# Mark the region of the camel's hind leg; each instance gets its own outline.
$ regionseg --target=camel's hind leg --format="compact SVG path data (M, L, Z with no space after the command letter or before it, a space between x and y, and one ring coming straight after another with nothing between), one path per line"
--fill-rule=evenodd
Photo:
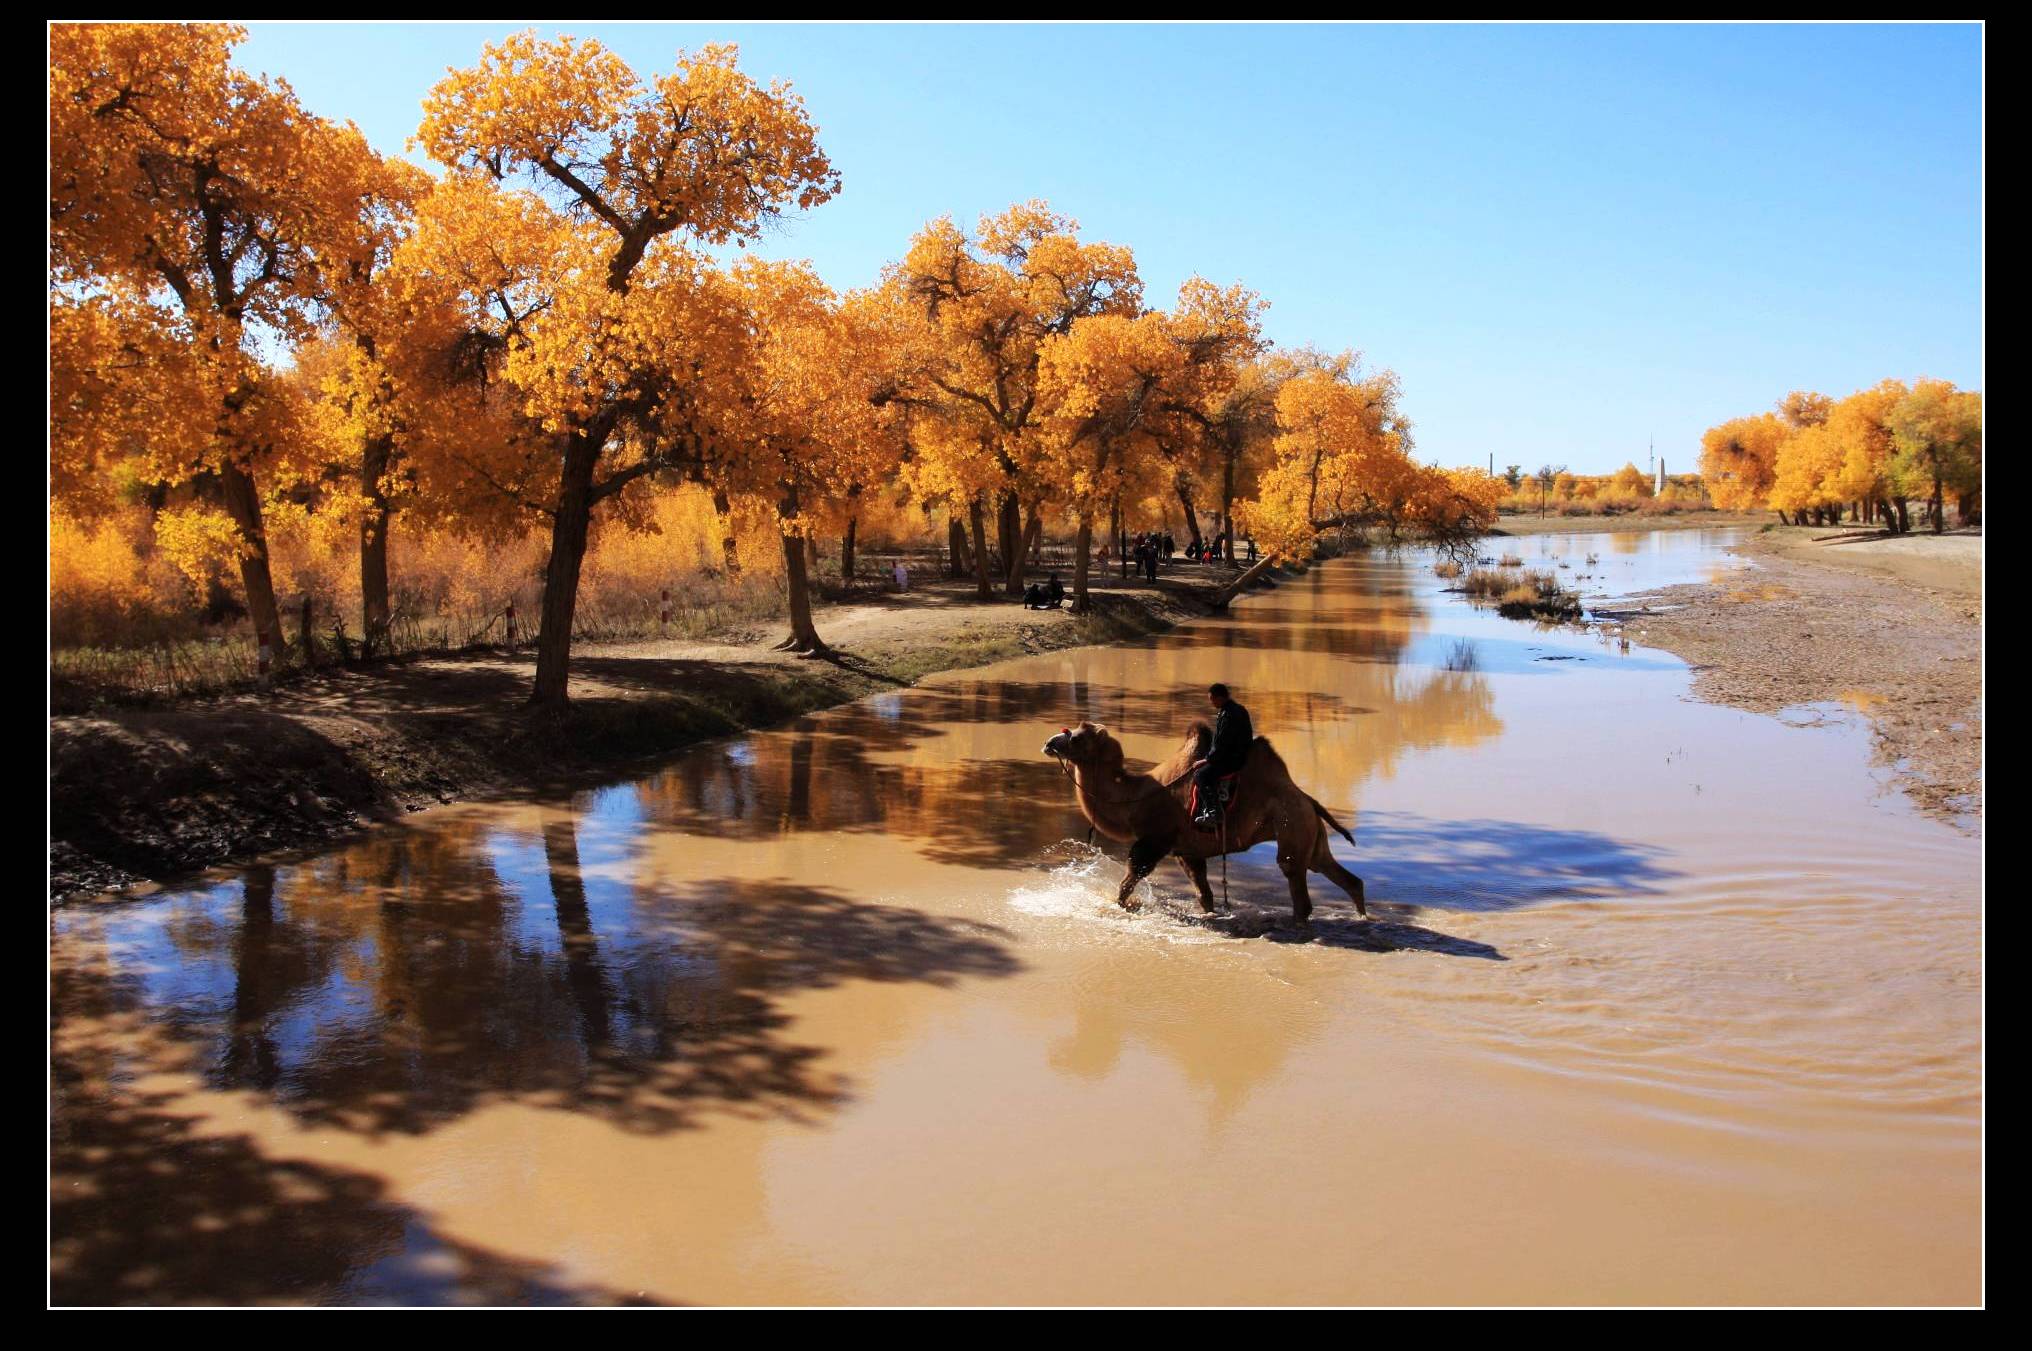
M1180 855L1180 862L1189 874L1196 887L1200 903L1204 912L1211 914L1216 911L1215 899L1209 882L1206 860Z
M1294 821L1287 815L1278 825L1278 866L1287 878L1292 900L1293 917L1296 922L1308 923L1312 910L1307 881L1308 862L1315 852L1317 829L1305 830L1306 823Z
M1299 923L1308 923L1312 912L1307 880L1305 863L1297 859L1289 859L1280 852L1279 865L1287 879L1291 895L1293 919Z
M1368 914L1365 902L1365 888L1362 879L1340 864L1332 855L1330 836L1323 830L1318 833L1312 868L1333 882L1346 892L1353 901L1360 916L1367 918Z

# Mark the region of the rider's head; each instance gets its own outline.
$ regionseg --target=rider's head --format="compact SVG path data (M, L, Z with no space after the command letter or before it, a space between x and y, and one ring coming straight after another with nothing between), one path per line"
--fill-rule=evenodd
M1214 683L1209 687L1208 694L1210 704L1216 709L1228 702L1230 695L1228 688L1224 683Z

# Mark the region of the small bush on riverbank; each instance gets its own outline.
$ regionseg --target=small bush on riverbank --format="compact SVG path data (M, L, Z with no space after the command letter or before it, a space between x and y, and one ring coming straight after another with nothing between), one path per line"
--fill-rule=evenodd
M1461 576L1464 570L1462 564L1453 560L1443 560L1435 565L1434 569L1435 575L1441 578L1450 580Z
M1472 599L1495 603L1500 614L1512 618L1574 619L1581 615L1582 609L1577 596L1563 588L1556 572L1545 570L1510 572L1488 568L1477 568L1463 579L1460 589Z
M1512 578L1491 567L1477 567L1462 578L1459 589L1472 598L1487 599L1498 597L1516 583Z
M1497 600L1498 613L1507 618L1536 618L1554 620L1571 620L1581 617L1582 608L1576 595L1563 589L1555 573L1546 571L1533 571L1520 574L1511 585L1500 594Z

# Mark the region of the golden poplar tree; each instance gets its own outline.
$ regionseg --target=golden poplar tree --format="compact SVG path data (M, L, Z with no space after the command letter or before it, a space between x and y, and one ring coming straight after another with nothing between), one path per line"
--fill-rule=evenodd
M533 704L556 709L567 702L570 646L580 573L594 509L648 474L697 466L707 430L738 397L738 372L717 355L719 330L739 328L737 297L693 246L746 241L786 211L812 208L837 193L840 180L821 149L802 102L785 84L760 85L737 69L735 48L715 45L678 57L671 72L645 82L600 43L523 35L487 47L478 66L451 74L428 95L418 140L435 159L506 194L536 198L546 210L520 213L537 236L521 246L535 272L520 278L524 293L544 295L543 308L487 320L481 330L506 349L505 371L548 438L554 478L546 507L553 515ZM497 308L496 296L474 291L467 303L476 316ZM463 253L482 262L485 241L470 240Z

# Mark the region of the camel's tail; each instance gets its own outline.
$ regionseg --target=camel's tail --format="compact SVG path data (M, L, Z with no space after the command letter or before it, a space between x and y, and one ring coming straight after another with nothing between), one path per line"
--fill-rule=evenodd
M1346 838L1351 846L1357 845L1353 833L1340 823L1315 799L1310 799L1317 815L1331 828Z

